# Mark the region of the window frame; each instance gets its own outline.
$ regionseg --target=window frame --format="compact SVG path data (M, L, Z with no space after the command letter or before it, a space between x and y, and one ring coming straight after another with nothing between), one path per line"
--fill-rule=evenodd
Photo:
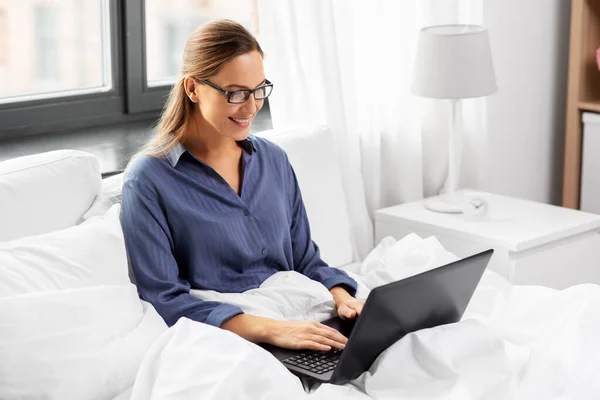
M127 64L125 72L127 85L127 112L131 114L154 110L162 109L166 97L171 89L172 85L152 86L148 86L147 82L146 63L146 35L145 12L145 0L127 0L125 6L125 24L126 36L125 48Z

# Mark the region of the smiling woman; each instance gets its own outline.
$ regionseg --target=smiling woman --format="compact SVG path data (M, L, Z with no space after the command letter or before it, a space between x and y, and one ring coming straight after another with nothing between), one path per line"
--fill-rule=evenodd
M156 135L126 169L122 194L122 224L128 255L141 297L152 304L170 326L183 317L230 330L251 341L268 343L287 348L325 350L344 347L347 339L334 329L313 321L279 321L246 314L239 307L229 304L200 300L190 295L190 289L210 290L222 293L240 293L257 288L272 275L281 271L296 271L320 283L330 291L339 315L344 318L354 318L361 312L363 301L355 299L356 282L341 270L329 267L321 258L319 249L312 239L307 215L294 171L284 150L267 139L250 135L251 124L273 89L273 84L266 79L263 64L263 52L255 37L241 25L228 19L205 24L193 32L185 46L181 77L173 87L157 128Z

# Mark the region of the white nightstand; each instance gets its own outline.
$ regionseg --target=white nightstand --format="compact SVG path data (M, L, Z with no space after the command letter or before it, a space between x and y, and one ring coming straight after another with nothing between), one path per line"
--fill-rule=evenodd
M484 194L489 206L489 213L479 220L468 220L460 214L441 214L426 209L421 201L381 209L376 212L376 244L385 236L392 236L399 239L413 232L424 238L431 236L437 237L445 248L461 258L491 248L496 251L488 267L517 284L542 285L560 289L581 283L600 283L600 215L592 214L565 208L492 194Z

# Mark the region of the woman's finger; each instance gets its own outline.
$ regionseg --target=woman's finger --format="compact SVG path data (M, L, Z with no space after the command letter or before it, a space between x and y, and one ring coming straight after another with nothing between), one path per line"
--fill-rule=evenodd
M309 340L305 340L301 342L300 343L300 347L298 348L305 349L306 349L318 351L331 351L332 347L321 343L317 341Z
M342 304L338 309L338 314L341 318L350 319L354 318L356 315L356 311L346 304Z
M345 348L345 344L329 338L323 335L313 334L308 337L308 340L319 343L323 345L329 346L332 348L343 349Z
M351 308L359 315L360 315L362 311L364 306L364 302L360 300L356 299L351 302L347 305Z
M348 340L345 336L340 333L340 332L333 328L323 324L319 324L316 328L317 328L314 332L320 335L326 336L327 337L340 343L345 344Z

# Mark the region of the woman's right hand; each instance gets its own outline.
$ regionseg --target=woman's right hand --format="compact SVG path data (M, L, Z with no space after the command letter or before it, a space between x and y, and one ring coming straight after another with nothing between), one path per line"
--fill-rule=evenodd
M333 348L338 349L344 349L348 339L339 332L332 328L315 321L286 321L270 320L266 327L267 332L266 341L271 344L279 347L291 349L306 349L318 351L329 351Z

